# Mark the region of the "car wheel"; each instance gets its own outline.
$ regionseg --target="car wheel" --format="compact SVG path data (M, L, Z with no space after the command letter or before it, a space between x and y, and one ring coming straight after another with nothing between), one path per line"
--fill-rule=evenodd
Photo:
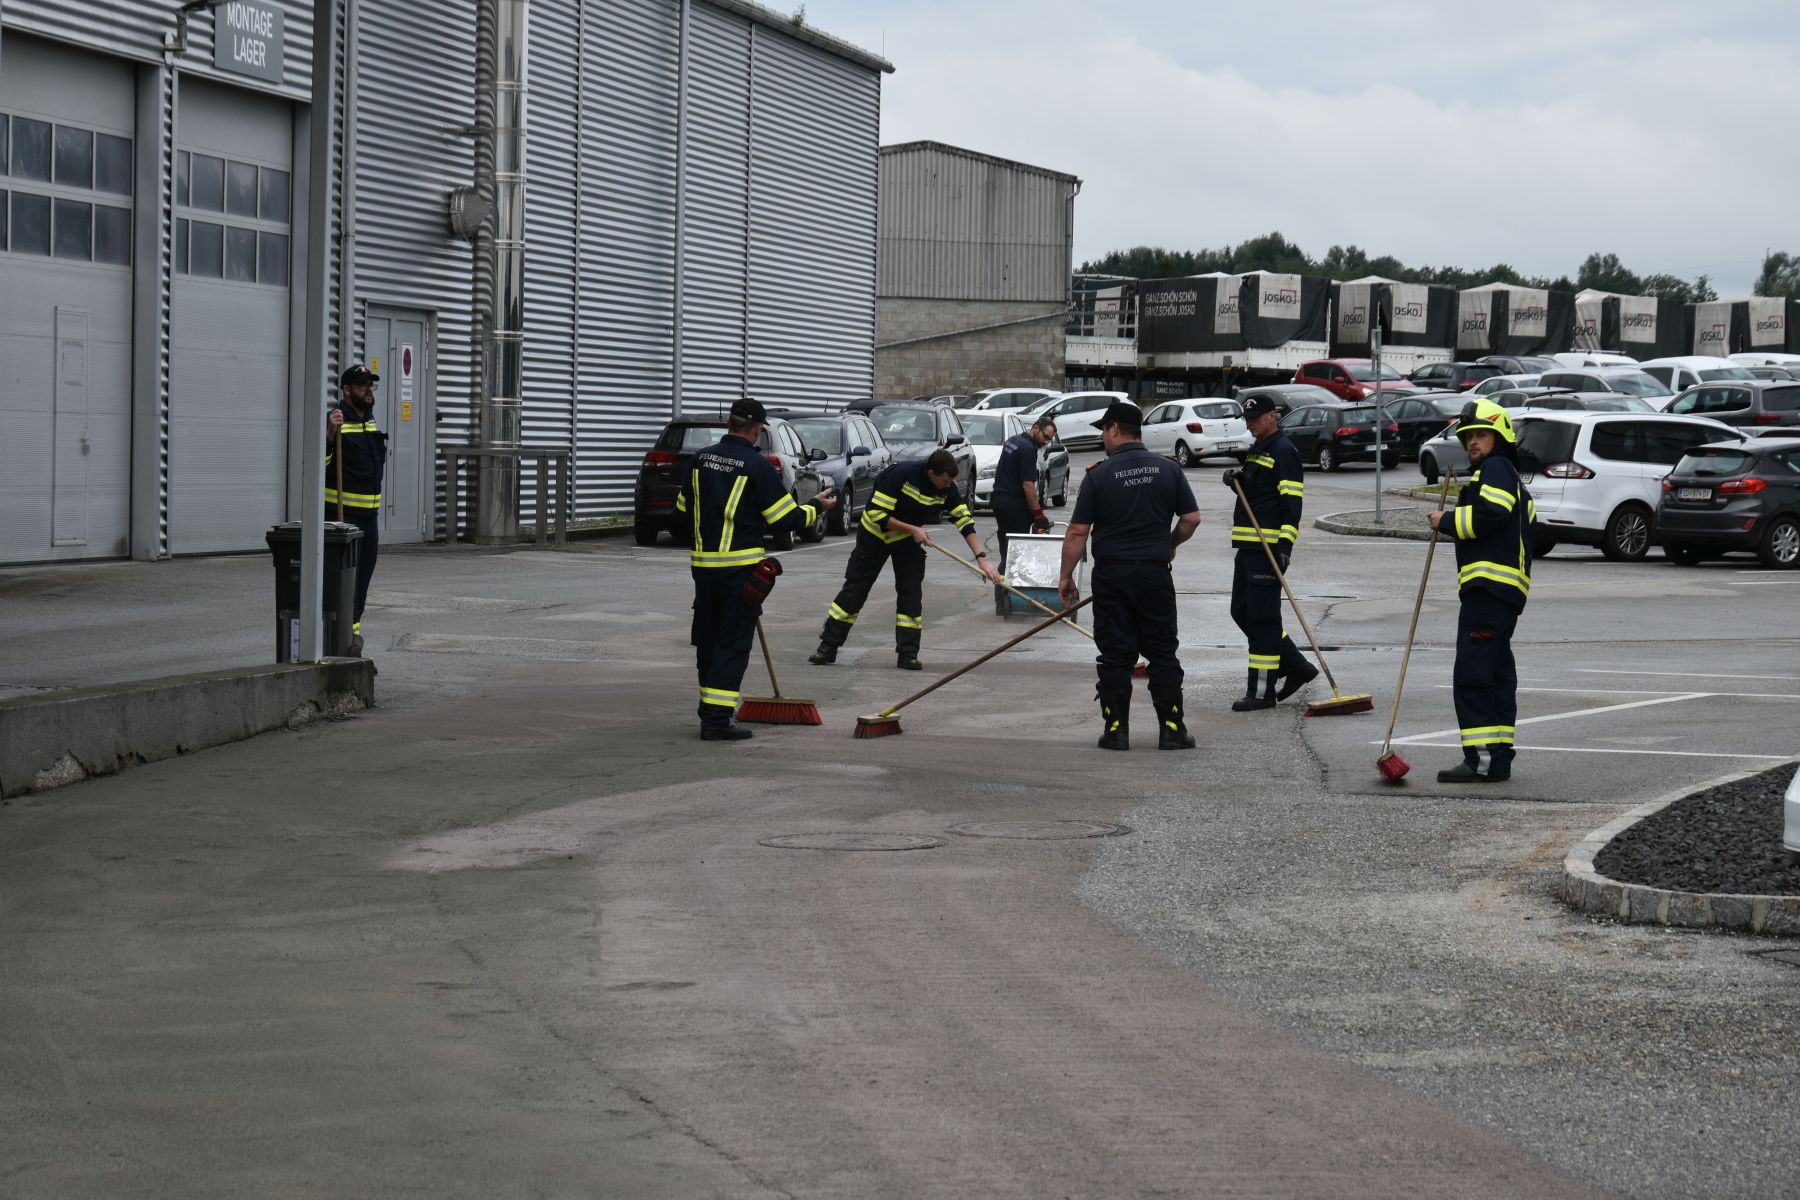
M1693 566L1699 564L1706 556L1698 547L1685 544L1664 544L1663 551L1665 558L1673 564L1681 566Z
M1382 465L1384 470L1391 470L1399 466L1401 462L1401 456L1399 452L1393 452L1382 455Z
M636 545L643 547L648 547L656 544L661 527L656 524L638 522L634 524L633 532Z
M1331 445L1322 443L1318 448L1317 455L1318 466L1322 471L1334 472L1339 470L1342 464L1336 451Z
M1639 504L1625 504L1616 509L1608 521L1601 540L1601 548L1604 556L1611 561L1640 561L1646 556L1651 540L1651 514Z
M1175 457L1178 464L1185 469L1195 466L1198 460L1184 441L1177 441L1175 448Z
M847 487L840 497L838 504L826 514L826 523L830 533L840 536L847 534L854 503L854 493L852 488Z
M1438 467L1435 457L1429 453L1422 453L1419 461L1420 469L1425 483L1435 485L1439 480Z
M1770 523L1758 548L1758 554L1765 566L1775 569L1791 569L1800 563L1800 524L1793 517L1783 516Z

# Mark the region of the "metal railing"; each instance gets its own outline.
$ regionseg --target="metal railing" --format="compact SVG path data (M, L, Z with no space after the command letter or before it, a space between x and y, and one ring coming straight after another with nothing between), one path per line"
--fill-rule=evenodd
M537 472L535 540L538 545L550 544L550 515L547 510L551 486L550 465L555 464L554 544L566 545L568 524L572 513L571 452L568 448L524 447L497 448L468 445L439 445L436 452L445 459L446 500L445 521L445 540L448 545L458 543L460 531L461 462L465 459L511 459L519 461L521 469L525 460L536 460Z

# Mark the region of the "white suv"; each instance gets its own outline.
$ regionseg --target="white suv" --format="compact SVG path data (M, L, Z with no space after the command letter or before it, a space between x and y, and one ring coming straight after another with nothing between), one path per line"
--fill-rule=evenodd
M1755 378L1745 365L1725 358L1706 356L1675 356L1644 361L1640 366L1641 370L1669 388L1673 394L1706 382L1741 381Z
M1519 468L1536 503L1535 554L1541 556L1562 542L1599 547L1608 560L1641 561L1653 541L1654 515L1660 495L1660 483L1688 450L1699 445L1744 440L1743 432L1708 418L1647 414L1560 411L1523 413L1513 417L1518 438Z

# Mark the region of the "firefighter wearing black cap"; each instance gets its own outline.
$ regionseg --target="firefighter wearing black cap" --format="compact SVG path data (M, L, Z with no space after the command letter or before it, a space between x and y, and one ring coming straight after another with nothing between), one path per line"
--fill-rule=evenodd
M1184 725L1182 688L1185 677L1178 656L1178 625L1172 563L1177 548L1191 537L1202 520L1184 472L1172 460L1147 450L1141 442L1141 409L1128 402L1114 402L1095 423L1108 458L1087 471L1064 540L1058 593L1066 606L1080 599L1072 577L1093 532L1095 545L1093 628L1097 651L1097 695L1103 717L1098 747L1111 750L1128 750L1133 667L1140 655L1148 660L1149 689L1158 720L1158 749L1188 749L1197 744Z
M1510 778L1515 749L1517 672L1510 640L1529 596L1532 529L1536 507L1516 468L1516 435L1506 409L1489 400L1466 403L1456 430L1472 464L1453 511L1430 513L1432 529L1455 542L1460 602L1452 693L1460 729L1463 761L1438 773L1439 782L1503 782ZM1488 771L1480 771L1483 750L1488 754Z
M342 520L359 528L363 532L358 544L351 654L361 656L364 645L361 623L379 548L379 523L388 435L378 429L374 416L375 386L380 377L362 363L354 363L340 377L341 400L328 414L325 503L327 520L337 520L341 500Z
M756 446L768 418L763 404L745 397L731 405L726 434L719 442L698 452L676 501L677 512L691 516L693 541L690 562L695 591L691 636L696 653L702 740L737 741L754 735L734 718L763 599L775 571L757 575L766 533L788 527L807 529L837 502L829 488L815 496L817 507L795 504L779 475Z
M1041 533L1050 531L1052 524L1044 511L1039 486L1039 452L1055 438L1054 417L1040 416L1025 432L1012 436L1003 443L995 470L991 501L996 523L996 534L1003 566L1006 560L1008 535L1016 533ZM996 584L995 593L996 611L1005 612L1009 598L1007 593Z
M983 574L997 584L1000 578L982 546L972 518L955 485L959 465L947 450L937 449L927 458L893 465L882 475L864 511L842 587L826 615L817 650L808 659L814 666L834 663L884 565L892 560L896 597L896 667L908 670L921 670L923 601L922 590L926 564L925 544L931 539L923 525L932 513L943 512L965 539Z
M1285 632L1282 611L1282 588L1256 531L1259 524L1284 575L1298 536L1304 500L1304 472L1298 452L1280 428L1278 411L1270 398L1258 396L1244 403L1244 420L1255 441L1242 466L1223 472L1223 484L1235 494L1240 487L1244 496L1234 503L1230 540L1235 553L1230 613L1249 643L1246 694L1230 706L1238 712L1272 708L1316 677L1319 670L1308 662ZM1245 509L1246 498L1256 523Z

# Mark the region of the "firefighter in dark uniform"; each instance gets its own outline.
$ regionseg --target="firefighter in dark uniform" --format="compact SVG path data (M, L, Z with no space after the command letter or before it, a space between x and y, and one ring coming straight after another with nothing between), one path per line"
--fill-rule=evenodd
M1529 595L1535 504L1524 486L1516 464L1516 436L1506 408L1485 399L1465 404L1456 430L1472 464L1453 511L1430 513L1431 527L1455 542L1460 602L1452 693L1460 730L1464 761L1437 774L1440 782L1502 782L1510 778L1514 756L1517 674L1510 641ZM1481 753L1488 753L1488 770L1481 772Z
M996 539L1000 550L1002 571L1005 567L1008 534L1049 532L1052 524L1044 511L1039 488L1039 458L1041 449L1053 440L1055 433L1054 417L1040 416L1027 431L1007 439L1002 446L995 472L991 500L996 523ZM996 612L1005 613L1009 597L1005 590L995 586Z
M1230 706L1240 712L1271 708L1315 678L1319 671L1306 660L1284 629L1282 589L1242 500L1235 500L1230 538L1235 551L1230 613L1249 643L1246 694ZM1304 473L1298 452L1280 428L1278 410L1268 397L1254 397L1244 404L1244 419L1255 441L1242 467L1223 472L1223 484L1235 494L1234 482L1240 485L1284 575L1298 536L1304 497Z
M1158 717L1158 749L1188 749L1197 744L1185 727L1182 692L1184 673L1178 657L1178 625L1172 562L1177 548L1191 537L1202 520L1184 472L1172 460L1147 450L1141 442L1141 409L1124 401L1112 403L1094 426L1100 429L1107 459L1089 470L1081 486L1063 548L1058 593L1066 606L1080 598L1072 576L1095 529L1093 629L1097 652L1097 694L1102 713L1101 749L1128 750L1133 667L1141 656L1148 660L1149 690Z
M745 589L764 557L764 535L784 528L807 529L837 502L831 490L819 492L814 505L797 505L757 445L768 416L763 404L746 397L732 404L724 438L696 454L675 504L678 512L691 516L694 533L690 561L695 593L691 637L696 653L702 740L736 741L753 737L752 732L734 719L761 607L761 596Z
M925 543L931 539L924 525L930 514L942 511L963 535L978 566L993 583L1001 578L983 550L973 519L954 482L959 467L949 451L938 448L926 459L898 463L888 468L880 478L862 516L842 587L831 605L822 629L818 648L808 659L814 666L834 663L884 565L892 560L896 597L896 667L908 670L920 670L923 606L922 589L926 563Z
M374 416L375 386L380 377L362 363L354 363L340 377L341 400L328 414L325 503L327 520L336 520L341 498L344 521L361 529L362 535L358 543L351 653L361 657L364 645L361 623L379 548L379 523L388 435L378 429ZM342 491L338 490L338 455L342 455Z

